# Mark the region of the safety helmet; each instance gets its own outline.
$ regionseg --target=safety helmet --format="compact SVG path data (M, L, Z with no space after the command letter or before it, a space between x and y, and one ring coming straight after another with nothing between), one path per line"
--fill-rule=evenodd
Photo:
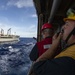
M53 29L52 24L46 23L42 26L41 30L48 29L46 28L52 29L52 27Z
M71 16L70 16L66 18L64 18L64 21L69 20L75 20L75 15Z
M65 18L64 17L64 21L69 20L74 20L75 22L75 10L71 9L70 8L67 12L67 16L69 17Z

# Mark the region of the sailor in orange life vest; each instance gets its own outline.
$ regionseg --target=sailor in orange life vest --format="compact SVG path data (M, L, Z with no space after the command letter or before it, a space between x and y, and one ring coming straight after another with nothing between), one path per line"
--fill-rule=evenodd
M33 66L33 74L36 75L75 75L75 13L74 13L70 15L66 18L64 18L65 23L63 27L63 32L64 30L63 35L61 32L57 37L57 35L56 33L53 37L53 39L52 42L53 40L51 47L37 59L35 64ZM59 45L60 39L62 39L66 41L67 47L61 52L53 58L52 58L55 53L56 53L57 49L57 48Z
M52 43L53 29L52 25L48 23L45 23L42 27L41 31L42 33L43 40L39 42L36 43L31 52L29 56L32 61L36 61L37 58L41 55L47 50L49 49Z

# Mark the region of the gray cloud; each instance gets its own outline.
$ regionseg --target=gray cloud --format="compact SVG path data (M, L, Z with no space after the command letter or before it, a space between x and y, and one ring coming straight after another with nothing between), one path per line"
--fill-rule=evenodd
M19 8L28 7L32 7L33 5L33 1L31 0L10 0L9 2L8 0L7 6L15 6Z
M31 17L36 18L37 16L38 15L35 14L31 15Z

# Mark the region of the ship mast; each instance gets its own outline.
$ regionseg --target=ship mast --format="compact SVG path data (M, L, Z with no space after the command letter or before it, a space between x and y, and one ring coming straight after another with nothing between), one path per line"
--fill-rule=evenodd
M10 36L11 34L11 28L9 28L7 32L7 35Z
M2 28L1 30L1 36L5 35L4 34L4 30Z

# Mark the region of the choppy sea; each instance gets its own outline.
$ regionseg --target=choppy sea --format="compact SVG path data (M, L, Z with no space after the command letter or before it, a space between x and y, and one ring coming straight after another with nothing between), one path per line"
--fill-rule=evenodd
M32 62L31 62L29 58L29 54L34 45L35 45L36 41L35 39L31 38L20 38L20 41L18 43L14 44L6 44L0 45L0 75L27 75L28 72Z

